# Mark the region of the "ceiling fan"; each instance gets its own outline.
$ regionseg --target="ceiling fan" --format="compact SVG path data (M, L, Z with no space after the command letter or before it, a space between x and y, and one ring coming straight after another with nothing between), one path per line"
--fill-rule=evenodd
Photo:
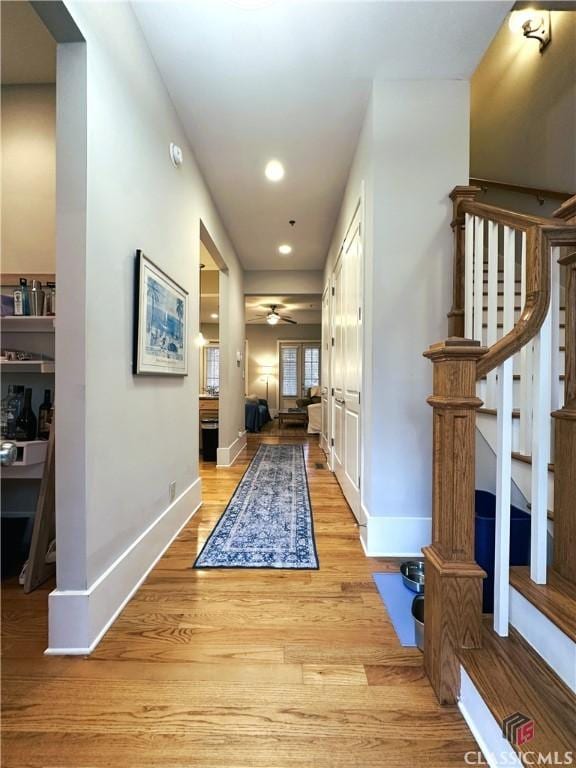
M283 316L278 313L277 308L284 305L273 304L269 305L263 305L271 310L266 314L258 315L253 319L247 322L257 322L264 318L269 325L275 325L281 322L292 324L297 324L297 322L290 317L285 315Z

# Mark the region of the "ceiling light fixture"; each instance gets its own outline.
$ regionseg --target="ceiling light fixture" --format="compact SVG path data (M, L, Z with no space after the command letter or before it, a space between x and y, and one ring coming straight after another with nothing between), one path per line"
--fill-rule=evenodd
M283 244L278 247L278 252L282 255L286 256L292 253L292 247L287 244Z
M546 10L523 9L518 11L513 11L510 16L509 21L509 27L512 32L517 33L522 33L524 37L538 40L541 53L549 43L551 38L550 12Z
M216 313L211 313L210 317L213 319L218 319L219 315Z
M267 164L265 168L265 173L266 177L269 181L276 182L280 181L284 178L285 172L284 167L281 162L275 159L271 159Z
M273 312L267 315L266 320L268 324L273 326L277 324L281 320L280 316Z

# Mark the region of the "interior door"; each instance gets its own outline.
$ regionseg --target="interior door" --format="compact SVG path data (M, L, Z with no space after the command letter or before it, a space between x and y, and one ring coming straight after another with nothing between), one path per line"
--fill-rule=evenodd
M330 436L331 432L330 421L330 399L331 373L330 369L331 363L331 304L330 300L331 296L331 287L329 283L325 289L322 299L322 364L321 379L322 429L320 441L320 446L328 456L330 452Z
M361 413L362 337L362 261L361 220L359 207L348 231L334 275L333 318L333 394L332 423L333 449L333 468L346 498L356 517L360 519Z

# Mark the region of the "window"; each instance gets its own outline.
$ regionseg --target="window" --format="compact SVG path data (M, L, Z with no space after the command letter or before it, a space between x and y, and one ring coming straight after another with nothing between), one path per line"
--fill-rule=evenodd
M219 345L211 344L204 348L204 385L205 391L211 394L217 394L219 391Z
M282 393L282 397L298 397L298 347L287 346L283 345L281 349Z
M304 342L289 341L280 343L279 349L280 361L280 407L293 407L295 399L306 396L310 388L319 386L320 382L321 360L321 350L319 342Z
M320 349L317 347L304 347L304 385L305 391L311 387L318 386L320 381Z

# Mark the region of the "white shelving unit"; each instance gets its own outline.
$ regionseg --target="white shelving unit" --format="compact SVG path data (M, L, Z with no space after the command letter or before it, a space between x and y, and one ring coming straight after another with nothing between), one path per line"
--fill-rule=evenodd
M18 450L18 459L11 465L6 466L2 468L2 475L4 479L41 479L42 477L44 464L46 457L48 443L47 439L22 442L16 441L16 445Z
M55 316L4 316L0 318L0 326L3 332L16 332L53 333L55 328Z
M55 362L52 360L37 360L15 361L10 361L0 360L0 372L5 373L30 373L51 374L55 373Z

